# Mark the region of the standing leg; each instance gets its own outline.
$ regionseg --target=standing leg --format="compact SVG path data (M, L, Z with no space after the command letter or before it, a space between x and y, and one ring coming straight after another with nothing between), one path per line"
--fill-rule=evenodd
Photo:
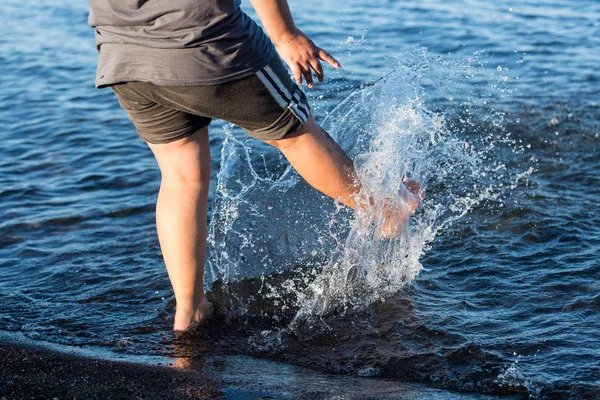
M204 128L187 137L167 144L148 144L157 160L162 176L156 211L156 219L159 241L170 280L173 287L176 300L176 312L173 330L178 331L190 330L212 316L212 305L205 297L203 287L203 277L206 248L207 214L207 203L210 179L210 152L208 136L208 128Z

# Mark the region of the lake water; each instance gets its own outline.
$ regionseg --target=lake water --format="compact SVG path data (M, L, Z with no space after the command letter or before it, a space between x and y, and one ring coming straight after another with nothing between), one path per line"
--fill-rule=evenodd
M87 27L88 2L51 0L35 7L23 1L4 0L0 6L0 138L0 330L21 333L30 339L124 355L175 357L192 368L204 357L235 356L243 366L249 356L351 377L356 393L371 394L372 379L430 387L429 396L495 395L540 398L599 398L600 384L600 5L596 0L510 1L291 1L296 22L315 42L337 56L345 69L326 69L327 82L307 91L313 110L330 134L353 156L369 195L385 202L405 174L422 182L428 196L400 238L386 241L376 237L376 215L360 220L303 184L275 150L246 137L240 129L216 121L211 127L212 165L211 218L207 280L217 304L217 317L197 338L175 338L170 331L175 304L161 257L154 225L154 206L160 178L155 162L110 91L93 88L96 58L92 28ZM328 382L312 379L315 391ZM268 374L270 364L261 364L261 374Z

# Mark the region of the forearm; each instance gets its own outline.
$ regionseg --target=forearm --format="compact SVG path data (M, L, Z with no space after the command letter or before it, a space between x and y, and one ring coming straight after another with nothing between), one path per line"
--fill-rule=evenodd
M296 28L288 5L287 0L250 0L251 3L271 40L277 45L282 42L285 42L291 39L296 31Z

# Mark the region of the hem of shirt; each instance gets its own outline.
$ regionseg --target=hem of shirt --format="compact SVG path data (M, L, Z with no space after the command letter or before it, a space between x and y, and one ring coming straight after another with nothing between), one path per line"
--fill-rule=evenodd
M265 59L266 61L257 65L250 69L241 71L222 77L212 79L196 80L184 80L174 79L174 80L144 76L129 76L125 77L111 76L106 76L101 79L95 79L95 86L99 89L108 87L115 84L138 81L141 82L147 82L162 86L204 86L217 85L231 82L245 78L253 75L262 68L269 64L273 58L278 56L277 51L272 51L271 55Z

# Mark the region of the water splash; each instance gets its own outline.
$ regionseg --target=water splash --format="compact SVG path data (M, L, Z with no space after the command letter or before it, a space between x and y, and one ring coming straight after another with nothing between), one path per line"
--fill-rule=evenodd
M518 363L522 356L514 352L514 361L503 372L499 374L495 381L499 385L514 392L523 392L529 394L529 398L533 398L537 399L541 398L543 387L536 383L527 379L524 374L522 368Z
M351 94L327 116L322 125L352 158L363 186L358 198L371 200L355 219L352 213L308 187L289 166L279 159L262 160L263 172L254 166L257 159L251 145L229 132L223 148L223 157L209 238L210 250L209 264L213 281L233 282L258 276L262 282L258 296L277 298L278 304L299 308L297 318L324 314L340 307L361 306L382 300L414 279L422 268L420 258L440 231L462 217L483 201L498 199L503 180L512 178L509 169L492 155L499 143L512 143L506 134L502 134L504 115L485 114L479 119L475 113L476 100L468 96L460 105L447 95L452 85L468 67L429 57L423 48L416 52L405 54L392 73L375 83ZM426 191L427 197L400 236L392 239L382 239L377 235L379 211L385 205L403 205L398 193L406 176L420 182ZM311 274L300 274L304 279L290 278L271 286L273 276L292 269L300 270L310 266ZM456 121L448 122L448 117L460 120L460 127ZM484 104L490 103L487 95Z

